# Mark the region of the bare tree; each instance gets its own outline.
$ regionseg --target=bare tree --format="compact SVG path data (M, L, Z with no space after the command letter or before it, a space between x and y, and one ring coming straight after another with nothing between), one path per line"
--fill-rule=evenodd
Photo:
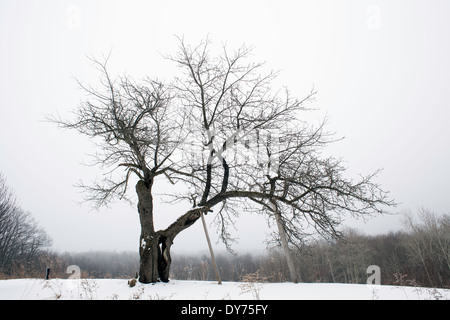
M109 173L101 181L97 181L92 185L79 185L87 191L86 200L92 201L96 207L108 204L113 198L128 199L127 191L132 178L137 178L135 188L138 199L137 206L141 223L140 248L140 282L156 282L159 275L163 281L168 279L160 274L165 263L170 263L170 257L165 250L168 245L163 235L155 230L153 218L153 196L152 189L156 177L168 174L167 170L174 164L171 158L182 138L183 121L175 111L170 90L161 82L145 78L141 83L137 83L126 76L122 76L117 79L112 79L107 70L108 56L102 61L90 59L101 74L101 89L95 89L79 83L86 93L88 97L75 112L75 120L64 120L57 116L51 116L47 118L63 128L74 129L96 140L98 144L98 152L93 156L94 160L92 164L107 169Z
M30 213L23 210L18 204L14 194L8 187L6 183L6 179L0 173L0 271L10 275L14 273L16 268L21 267L25 268L35 260L44 248L51 245L51 240L44 230L37 224Z
M216 215L221 237L230 250L231 245L228 225L244 211L258 212L265 211L270 217L278 217L279 230L286 232L286 243L302 239L301 219L314 225L318 231L337 235L336 227L341 213L363 214L382 211L381 206L391 204L382 190L372 182L373 174L355 183L342 178L343 168L334 159L321 159L315 150L327 140L321 130L307 131L303 122L298 119L300 111L306 110L305 104L314 98L315 92L311 91L304 99L293 98L288 90L273 90L273 80L278 76L276 72L263 72L263 64L249 61L252 50L244 46L230 54L225 45L217 55L212 53L211 42L207 40L194 47L187 45L181 38L177 55L166 57L181 67L181 75L169 84L147 79L138 84L124 75L113 81L107 71L107 58L103 62L93 59L94 64L102 74L102 91L81 85L89 97L75 112L76 120L68 121L55 116L49 119L64 128L74 129L99 141L99 153L95 155L95 163L111 171L107 178L91 186L83 185L88 192L88 198L98 206L106 204L114 197L125 198L127 189L132 177L137 178L136 189L141 226L139 282L168 281L171 261L170 249L176 236L220 204ZM158 176L183 187L182 193L170 195L176 200L189 201L192 207L165 229L156 231L153 224L153 198L152 187ZM275 133L284 138L274 143Z
M278 228L274 236L284 250L292 281L297 282L299 279L291 252L290 246L294 245L299 249L314 235L337 238L341 236L338 226L345 215L364 216L382 213L385 208L395 204L374 180L379 171L366 176L362 176L356 181L344 178L346 169L341 165L341 160L328 157L321 156L322 149L328 144L334 142L333 135L324 131L325 121L316 128L295 120L280 128L269 128L267 134L269 138L260 147L266 156L259 177L252 167L244 181L248 184L246 188L254 191L248 198L261 206L261 210L267 213L268 220Z
M233 53L229 53L224 45L219 55L212 57L210 51L210 40L203 41L196 47L187 46L181 38L178 55L167 57L177 63L183 72L183 76L175 81L174 88L178 93L181 105L186 106L186 116L189 120L190 133L189 138L190 143L184 145L184 158L188 159L183 172L179 172L179 178L188 184L191 191L184 197L191 201L194 208L206 207L208 209L218 204L223 204L218 214L222 239L227 244L230 239L226 226L228 218L236 214L236 199L240 207L253 198L269 198L270 194L265 194L254 188L265 175L264 167L268 161L260 151L265 151L262 141L271 138L265 135L296 120L297 112L305 110L304 103L311 100L315 94L313 90L302 100L292 98L288 90L274 91L271 84L278 74L274 72L262 73L263 64L250 62L251 49L244 46ZM258 144L255 149L250 149L250 142ZM249 156L255 158L250 161Z
M411 265L418 265L422 268L425 280L430 285L443 288L450 272L450 216L446 214L439 216L425 208L420 208L417 215L420 223L417 223L410 212L405 212L403 222L404 227L411 233L406 240L406 246L411 257Z

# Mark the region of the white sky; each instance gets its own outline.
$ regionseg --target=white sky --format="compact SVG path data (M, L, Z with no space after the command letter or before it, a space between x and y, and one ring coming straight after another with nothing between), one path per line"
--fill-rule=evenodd
M55 126L42 121L44 114L58 112L64 116L75 107L83 96L72 77L94 84L97 77L86 57L87 53L99 56L113 50L110 65L112 72L126 73L138 79L144 76L170 79L174 67L160 55L174 53L177 44L174 35L184 35L187 41L195 43L207 36L216 43L227 42L231 49L244 43L255 46L255 61L266 61L270 68L283 71L278 81L300 97L314 86L319 92L315 106L320 110L307 117L318 120L326 113L330 116L329 129L346 138L329 149L332 154L344 157L352 173L367 174L379 168L385 168L378 180L400 205L397 210L414 210L423 206L437 213L449 212L450 202L448 183L450 176L450 58L450 1L401 0L227 1L126 1L1 0L0 5L0 170L6 177L25 210L29 210L54 240L54 249L62 251L105 250L137 250L140 228L136 209L125 204L113 204L109 210L91 211L89 205L78 205L82 194L72 185L81 180L88 181L99 172L80 165L92 148L88 140L74 132L60 131ZM245 217L239 224L240 250L264 250L265 221ZM201 225L198 223L175 238L174 252L207 250ZM399 216L373 219L365 223L348 222L370 234L400 229ZM156 222L162 226L176 219L179 212L166 205Z

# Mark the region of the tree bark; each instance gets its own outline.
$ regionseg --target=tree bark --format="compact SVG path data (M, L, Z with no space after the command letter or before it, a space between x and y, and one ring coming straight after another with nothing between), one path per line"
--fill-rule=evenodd
M140 255L140 259L139 280L142 283L156 283L159 275L158 264L160 252L158 243L159 243L158 237L152 236L145 233L145 231L141 231L141 243L139 251Z
M171 260L170 249L173 242L174 241L170 237L166 237L162 236L158 239L160 239L161 248L158 261L158 271L159 277L162 282L168 282L169 280L170 270Z
M158 264L160 252L159 247L159 235L155 232L153 220L153 206L152 187L153 181L150 179L146 184L143 180L139 180L136 186L136 190L138 197L138 209L141 228L141 232L139 246L140 261L139 280L142 283L155 283L158 278Z

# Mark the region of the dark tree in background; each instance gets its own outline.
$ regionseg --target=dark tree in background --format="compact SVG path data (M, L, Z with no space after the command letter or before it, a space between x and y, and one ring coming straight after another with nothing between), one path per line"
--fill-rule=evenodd
M231 53L224 45L218 53L213 53L210 41L206 40L193 47L179 39L179 51L173 56L168 56L180 69L181 73L170 84L147 78L138 83L126 76L111 78L107 70L108 59L92 61L101 73L101 90L80 84L87 94L87 98L74 113L74 120L65 120L58 116L48 118L63 128L74 129L92 138L98 147L94 162L107 172L102 180L84 186L89 199L98 207L107 204L114 198L128 199L129 184L134 183L138 202L137 206L141 222L139 282L168 281L171 261L170 250L175 238L180 232L194 224L204 214L214 212L221 238L231 251L233 242L228 227L244 212L261 212L277 223L277 236L288 254L290 245L297 245L306 239L309 224L319 233L338 237L340 233L337 228L343 215L366 215L377 213L394 204L374 181L375 173L354 181L344 178L345 169L337 159L321 157L320 149L334 139L323 130L323 125L313 128L301 120L302 112L308 111L306 104L312 101L316 93L312 91L302 99L293 98L287 89L274 90L275 72L264 72L264 65L250 61L251 49L244 46ZM177 186L177 192L170 195L174 200L187 201L192 206L166 229L156 231L153 222L154 210L153 187L163 179ZM291 272L292 280L297 281L295 273Z
M0 174L0 274L13 275L19 267L25 270L37 259L44 249L51 245L51 240L44 230L35 221L30 212L26 212L20 207L14 194L7 185L6 180L2 174Z

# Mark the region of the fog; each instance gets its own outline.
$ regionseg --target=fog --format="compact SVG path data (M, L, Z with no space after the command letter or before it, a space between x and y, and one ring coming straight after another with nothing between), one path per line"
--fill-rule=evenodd
M140 228L136 207L118 202L95 212L88 203L81 203L82 196L74 184L80 181L89 182L102 173L96 168L83 166L95 148L88 139L74 132L62 131L44 120L44 114L55 113L68 117L84 96L74 79L95 85L98 76L86 55L101 56L111 52L110 67L113 74L125 73L137 80L145 76L171 79L175 66L161 56L175 52L177 44L175 35L184 36L188 42L195 43L208 36L216 45L226 41L228 47L235 48L245 43L254 47L255 61L265 61L268 68L281 71L277 84L286 86L300 98L313 87L319 92L312 111L304 119L313 123L328 115L328 129L345 138L328 148L327 152L346 161L349 175L370 173L380 168L384 169L377 180L399 204L395 213L425 207L438 214L448 212L450 205L447 183L450 177L450 134L448 125L450 96L450 37L449 2L445 0L423 1L328 0L316 1L106 1L24 1L3 0L0 4L0 97L1 108L0 145L0 168L24 209L31 212L52 238L57 251L108 250L137 250ZM244 216L238 222L234 235L240 238L236 251L263 251L269 228L260 216ZM197 223L177 236L173 249L177 252L200 251L207 249L201 224ZM345 225L358 228L371 235L401 228L399 215L379 217L365 221L346 220ZM163 227L178 217L186 207L157 202L156 227ZM214 227L209 225L211 236L216 243ZM211 223L214 217L208 214L206 222ZM154 192L167 192L164 186ZM219 243L215 247L220 250L225 247Z

